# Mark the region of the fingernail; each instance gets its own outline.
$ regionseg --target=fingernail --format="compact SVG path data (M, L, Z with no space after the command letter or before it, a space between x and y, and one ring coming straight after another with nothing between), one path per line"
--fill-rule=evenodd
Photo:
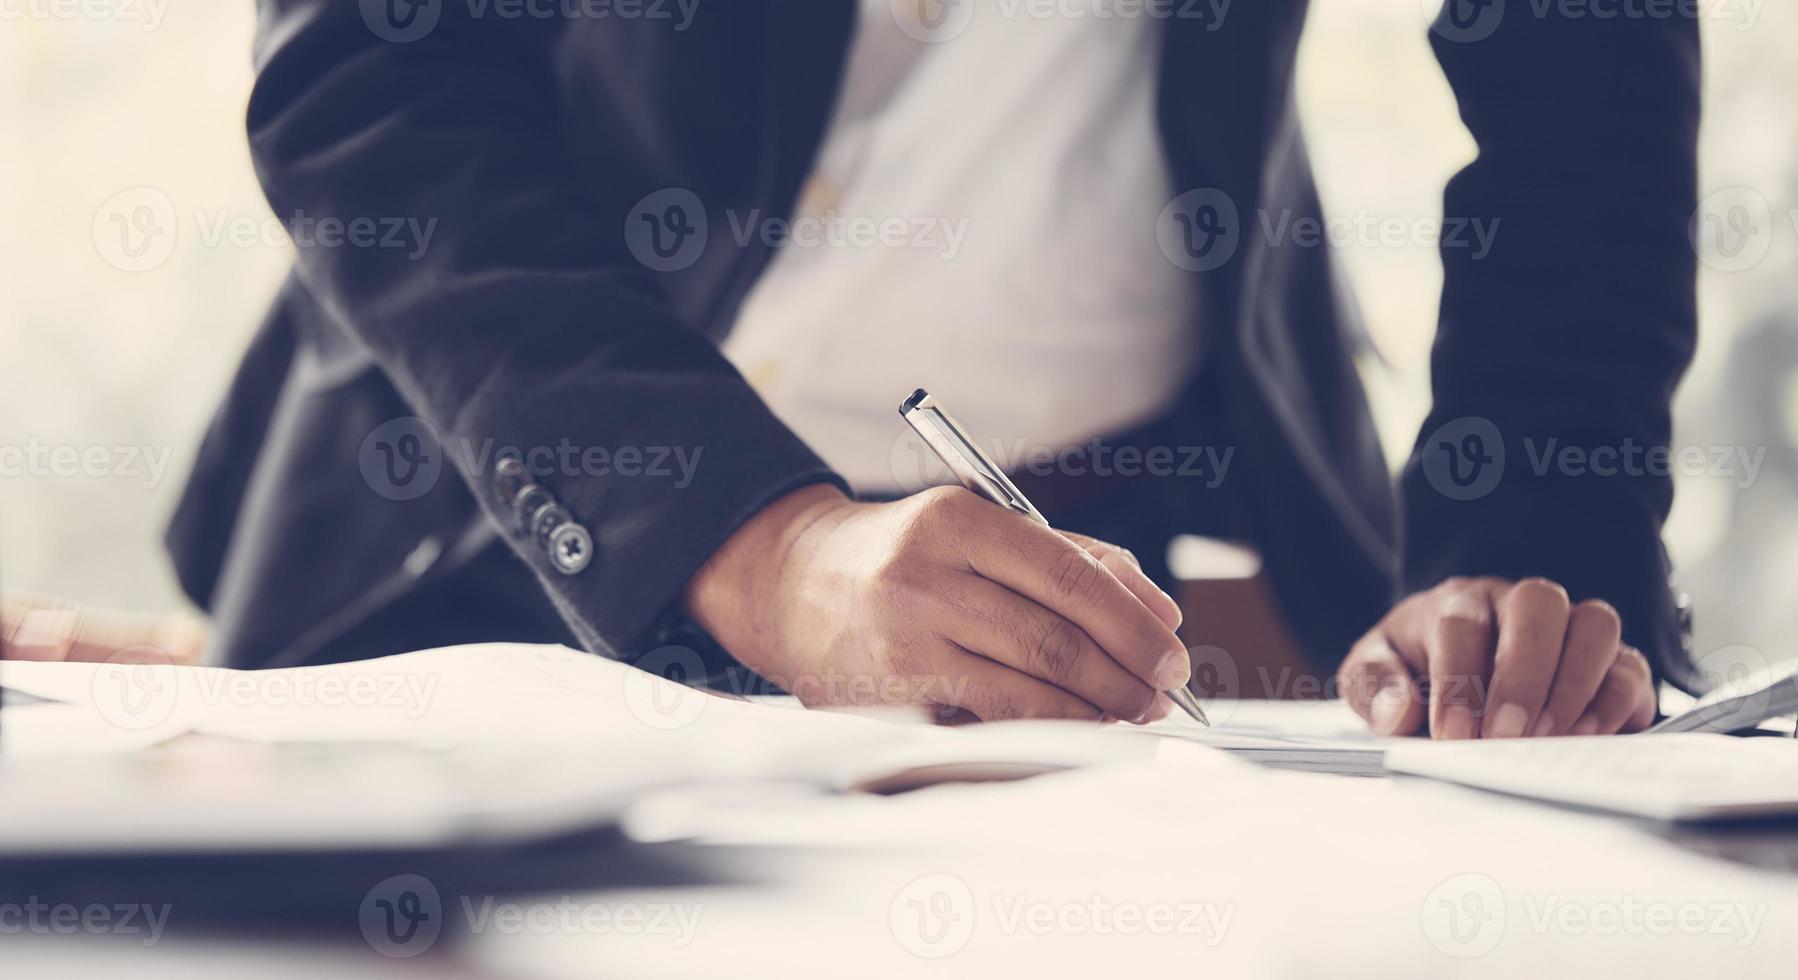
M1545 711L1538 719L1531 732L1531 738L1540 738L1548 736L1554 732L1553 717Z
M1596 734L1598 726L1597 719L1590 717L1585 717L1575 724L1570 733L1573 736L1590 736Z
M1189 656L1183 647L1179 652L1167 654L1158 664L1154 671L1154 682L1158 690L1168 690L1185 686L1191 675Z
M1527 710L1516 704L1508 703L1501 706L1489 718L1485 737L1507 739L1521 737L1529 721Z
M1377 732L1384 734L1395 734L1402 720L1406 707L1405 702L1407 698L1403 685L1396 683L1388 683L1375 694L1371 707L1374 726Z
M1475 734L1475 724L1471 712L1467 707L1459 705L1450 705L1444 712L1438 738L1445 740L1464 740L1473 738Z

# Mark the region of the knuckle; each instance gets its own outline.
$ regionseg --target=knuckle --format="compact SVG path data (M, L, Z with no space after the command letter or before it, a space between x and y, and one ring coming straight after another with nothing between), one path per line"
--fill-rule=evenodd
M892 675L903 678L911 678L921 676L926 672L926 660L917 645L902 642L891 644L888 648L884 659L888 670Z
M1609 603L1600 599L1586 599L1574 606L1570 615L1571 621L1576 622L1591 630L1595 630L1610 637L1613 643L1621 632L1621 617L1615 608Z
M1620 615L1612 604L1605 600L1598 598L1586 598L1574 606L1574 611L1579 614L1597 619L1607 619L1620 622Z
M1483 604L1457 601L1447 604L1438 611L1437 628L1440 634L1446 638L1469 641L1488 641L1493 632L1493 616L1491 610Z
M1059 685L1071 680L1076 672L1082 649L1081 637L1078 628L1064 620L1057 619L1042 630L1035 643L1032 652L1034 662L1045 678Z
M1570 598L1565 588L1558 583L1542 577L1530 577L1519 581L1513 590L1512 597L1514 601L1526 602L1564 611L1571 607Z
M1121 563L1126 566L1140 570L1141 563L1137 556L1130 550L1121 546L1101 542L1097 546L1100 553Z
M1055 559L1049 571L1049 585L1051 598L1054 603L1076 603L1090 599L1096 591L1102 575L1106 574L1102 566L1088 552L1075 548L1069 548Z
M925 490L914 496L915 512L920 519L934 522L951 519L952 515L959 513L964 498L969 493L964 488L952 486L940 486Z
M878 607L887 607L902 604L901 597L909 593L918 575L915 561L905 549L898 549L884 556L873 565L866 579L866 599Z

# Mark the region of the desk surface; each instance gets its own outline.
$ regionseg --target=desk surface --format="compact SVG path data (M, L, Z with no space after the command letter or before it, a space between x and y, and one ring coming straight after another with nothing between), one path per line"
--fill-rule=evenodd
M1755 869L1700 852L1709 836L1670 837L1644 826L1410 779L1372 780L1270 771L1206 752L1163 763L1126 763L1013 783L944 787L886 799L740 787L674 791L644 802L628 823L637 838L680 837L680 851L715 875L698 883L483 895L390 875L372 884L337 936L164 936L146 956L129 936L71 943L60 937L8 944L8 975L318 976L682 977L1131 975L1133 969L1225 976L1588 976L1593 977L1784 976L1798 956L1798 876ZM407 930L422 911L443 929Z

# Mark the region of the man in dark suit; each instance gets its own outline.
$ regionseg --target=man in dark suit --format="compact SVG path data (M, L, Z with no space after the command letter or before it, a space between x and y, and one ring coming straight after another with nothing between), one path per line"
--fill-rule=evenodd
M1448 186L1445 215L1493 230L1481 251L1443 245L1446 282L1433 361L1434 405L1395 501L1351 360L1357 336L1324 249L1267 230L1320 214L1291 91L1304 2L1136 5L1133 18L1076 17L993 0L742 0L695 6L589 4L553 11L460 0L271 0L263 4L248 125L254 160L273 209L294 228L300 259L213 426L169 539L184 586L214 617L214 656L239 667L353 659L444 643L496 639L563 641L654 667L699 651L707 670L740 663L815 702L916 699L984 716L1160 717L1164 690L1190 676L1160 554L1174 532L1210 532L1254 544L1302 648L1379 730L1460 738L1638 729L1654 715L1652 676L1690 680L1660 530L1672 497L1667 473L1530 466L1544 444L1590 451L1670 442L1669 398L1693 351L1698 29L1688 17L1599 20L1556 9L1451 0L1431 38L1481 152ZM1085 537L1042 531L958 489L919 493L892 441L869 441L914 383L944 392L976 429L1036 441L1047 467L1011 458L1044 512ZM1227 448L1228 469L1198 480L1169 462L1191 447ZM1095 478L1101 449L1120 464Z

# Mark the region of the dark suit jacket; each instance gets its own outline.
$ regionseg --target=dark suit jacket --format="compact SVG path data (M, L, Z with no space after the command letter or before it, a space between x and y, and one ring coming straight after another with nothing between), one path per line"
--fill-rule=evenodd
M618 657L638 654L697 566L747 517L787 490L834 476L758 399L716 347L770 250L722 232L724 212L790 214L824 132L856 17L854 0L735 0L704 4L684 31L659 19L494 17L494 7L439 0L435 28L407 44L378 37L358 0L263 0L248 128L256 168L274 211L301 233L295 216L436 221L429 248L409 250L300 241L299 262L214 424L168 539L184 586L215 618L218 653L237 666L358 657L455 639L569 639ZM1359 333L1324 250L1266 236L1261 225L1320 213L1294 105L1293 78L1304 0L1235 3L1221 23L1175 18L1164 23L1157 108L1165 152L1179 186L1225 194L1240 222L1231 258L1200 278L1206 358L1168 420L1168 439L1236 449L1229 476L1218 490L1167 479L1159 492L1186 526L1227 529L1259 545L1285 611L1312 657L1326 667L1402 593L1457 575L1548 576L1619 607L1628 633L1662 671L1683 674L1659 529L1672 497L1667 478L1537 475L1522 440L1591 446L1670 441L1669 398L1695 343L1694 261L1685 226L1694 208L1699 48L1692 20L1572 21L1516 4L1487 39L1433 42L1481 152L1448 186L1445 214L1499 223L1490 255L1445 248L1446 282L1433 364L1435 409L1423 431L1472 415L1496 426L1510 462L1492 490L1467 501L1438 491L1415 459L1401 480L1402 521L1351 360ZM429 492L408 501L375 491L366 471L370 433L393 418L416 415L451 446L703 447L691 486L616 474L540 478L596 542L590 566L562 575L514 513L490 462L454 454ZM632 255L625 230L640 199L669 186L694 192L718 229L690 268L654 273Z

